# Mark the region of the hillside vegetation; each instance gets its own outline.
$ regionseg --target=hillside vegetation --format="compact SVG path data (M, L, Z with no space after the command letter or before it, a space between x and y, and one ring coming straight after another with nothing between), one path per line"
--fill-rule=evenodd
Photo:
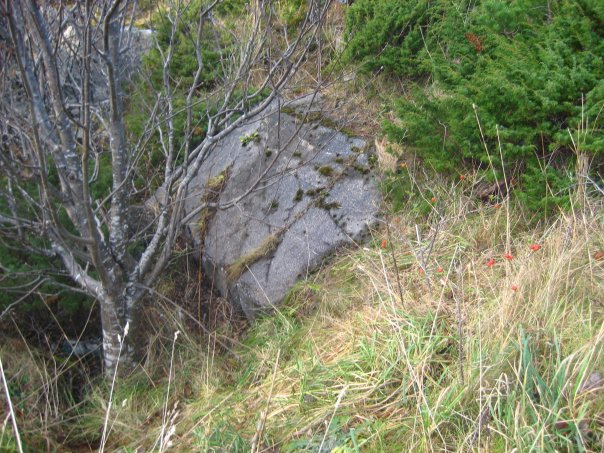
M15 338L1 344L0 350L21 437L27 451L124 451L293 452L489 451L604 451L604 192L602 180L604 85L604 6L597 0L566 1L356 0L350 8L336 3L324 31L325 41L303 72L310 79L321 61L329 82L324 97L348 100L340 108L342 116L351 111L372 117L352 120L350 129L377 139L375 176L384 193L384 216L368 243L343 251L293 288L284 305L249 327L222 298L212 299L202 327L199 313L186 314L190 288L207 293L182 249L146 311L151 335L146 360L136 374L112 383L96 379L78 361L59 358ZM302 0L277 1L284 23L294 31ZM0 451L16 451L16 438L8 420L0 429ZM154 84L152 77L133 95L133 106L143 105ZM241 1L230 1L223 13L237 18L246 11ZM208 90L221 79L210 67L203 76ZM131 108L128 124L135 134L141 111ZM222 56L209 50L208 61L219 61ZM177 60L183 76L187 77L186 61ZM349 72L357 72L353 81L340 81ZM75 395L74 389L86 388L86 395ZM152 67L155 56L151 53L145 62ZM150 173L156 156L148 156Z
M438 171L453 171L463 164L481 169L489 180L505 178L514 188L514 196L532 209L538 209L547 214L562 206L567 208L574 184L586 170L584 160L596 157L601 166L604 136L602 108L604 103L604 4L598 0L546 1L540 0L486 1L444 0L436 1L360 0L355 2L346 19L351 41L344 54L348 61L362 61L361 69L369 72L382 71L390 76L407 80L404 93L395 104L396 118L385 123L385 130L391 139L411 146Z
M602 393L604 296L604 219L601 205L589 204L598 214L583 211L563 216L546 225L526 229L526 213L505 203L499 208L478 203L464 195L463 184L445 186L443 181L430 221L418 225L410 214L393 217L369 246L347 251L295 289L285 306L248 329L228 352L221 345L230 328L224 326L204 343L167 311L158 318L164 320L143 373L117 383L110 415L109 449L129 446L129 451L157 449L162 438L178 451L469 451L600 451L602 447L604 398ZM107 406L108 387L95 385L93 394L50 429L66 432L69 445L95 445ZM20 409L48 417L54 408L52 400L41 408L27 403L43 397L52 379L35 371L42 366L31 361L14 362L12 371L22 378L12 383L23 392ZM46 437L30 412L20 429L33 448Z

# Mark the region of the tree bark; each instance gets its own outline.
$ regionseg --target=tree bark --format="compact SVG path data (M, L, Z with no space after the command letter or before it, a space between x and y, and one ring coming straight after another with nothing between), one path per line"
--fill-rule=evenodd
M140 304L126 294L114 299L109 296L104 300L100 300L100 305L103 339L103 363L106 376L110 378L115 374L124 375L132 372L143 357L145 342L142 330L142 320Z

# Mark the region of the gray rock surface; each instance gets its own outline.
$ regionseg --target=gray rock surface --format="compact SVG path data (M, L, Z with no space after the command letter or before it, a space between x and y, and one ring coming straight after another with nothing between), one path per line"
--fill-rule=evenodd
M347 136L324 125L316 112L304 118L305 101L282 108L273 107L270 113L239 128L215 148L190 186L185 209L190 212L209 199L224 205L253 189L249 194L228 208L202 211L188 226L195 247L201 248L202 264L206 274L223 295L239 305L251 320L260 312L280 304L295 282L317 268L324 259L343 246L364 240L376 222L381 199L375 180L370 171L369 148L364 140Z
M77 54L81 45L80 36L70 24L63 32L63 46L58 54L59 66L59 73L65 95L68 101L78 103L81 99L80 89L82 84L81 75L83 71L81 55ZM118 55L117 74L118 80L123 84L131 79L141 65L142 56L154 46L154 36L151 30L134 28L124 29L121 34L120 51ZM91 90L91 102L95 105L105 105L109 99L107 67L98 52L93 52L91 56L90 84ZM94 48L103 49L101 36L94 36Z

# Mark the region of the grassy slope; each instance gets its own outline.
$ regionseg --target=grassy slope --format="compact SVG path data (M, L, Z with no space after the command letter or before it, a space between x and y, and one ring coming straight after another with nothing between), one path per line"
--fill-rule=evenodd
M532 227L530 214L505 202L500 205L484 204L472 197L473 175L457 181L426 177L422 164L409 162L394 180L410 196L406 210L388 217L369 245L346 251L297 287L281 311L256 323L228 353L216 343L225 331L202 341L167 311L155 319L154 346L143 373L118 382L110 414L108 450L120 447L158 449L171 441L178 451L330 451L506 451L601 450L604 446L604 393L602 389L604 327L604 213L601 194L586 201L584 207ZM35 450L52 438L51 448L66 449L54 433L63 433L71 449L97 445L107 407L108 389L99 385L83 403L68 409L58 403L62 391L58 381L45 367L21 354L18 361L11 359L12 385L26 395L19 404L21 436ZM8 363L18 349L14 344L2 349L3 361ZM9 450L10 425L4 425L0 443ZM172 350L175 330L182 331Z
M150 392L148 382L132 394L132 386L125 384L114 399L127 402L112 415L117 419L112 435L115 445L149 446L159 438L163 423L164 433L175 427L172 440L179 450L260 451L344 451L465 451L481 447L489 451L547 451L585 448L594 452L602 448L604 398L601 387L604 298L604 262L598 252L604 249L603 210L563 216L544 227L527 228L524 216L505 203L499 208L477 204L463 194L467 181L442 189L429 220L419 226L421 239L418 244L413 215L388 218L390 233L378 232L372 245L345 253L297 288L284 308L253 326L236 349L240 362L182 339L177 342L176 371L166 404L166 381ZM179 414L173 423L160 414L175 407ZM542 247L532 251L532 243Z

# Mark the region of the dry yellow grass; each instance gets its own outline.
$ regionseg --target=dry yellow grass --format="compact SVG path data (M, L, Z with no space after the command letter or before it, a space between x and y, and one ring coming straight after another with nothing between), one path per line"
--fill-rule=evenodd
M201 344L193 335L182 335L176 343L171 391L166 401L166 382L158 371L166 354L152 355L147 365L149 377L123 381L116 391L109 446L151 449L165 428L175 426L172 442L178 451L202 450L254 451L317 451L320 445L352 451L500 451L577 447L579 441L586 451L597 451L603 442L601 412L604 405L601 376L604 365L602 354L604 301L604 233L602 207L592 200L589 210L559 216L554 222L530 227L523 223L524 212L504 202L500 208L473 202L455 189L442 186L436 190L449 202L437 205L427 221L416 228L414 213L387 217L388 227L375 232L373 243L345 253L299 286L279 313L258 321L235 348L238 358L218 347L211 337ZM98 409L77 420L80 438L92 435L104 411L105 394L100 387L89 400ZM176 414L169 427L161 422L166 408ZM186 331L176 318L161 329ZM33 426L24 422L24 433Z

